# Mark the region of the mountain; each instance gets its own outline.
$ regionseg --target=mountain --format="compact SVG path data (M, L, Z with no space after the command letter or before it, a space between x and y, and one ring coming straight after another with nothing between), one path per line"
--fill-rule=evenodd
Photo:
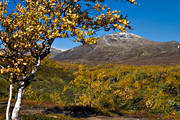
M63 50L55 48L56 47L51 47L50 54L50 58L53 58L62 52L63 52Z
M161 64L179 64L180 62L180 43L176 42L177 41L163 42L158 42L150 40L148 40L140 36L130 33L126 33L119 32L115 33L100 37L97 43L98 44L88 45L82 45L58 54L53 58L56 60L67 62L80 63L91 63L96 64L103 63L111 63L132 64L138 65Z

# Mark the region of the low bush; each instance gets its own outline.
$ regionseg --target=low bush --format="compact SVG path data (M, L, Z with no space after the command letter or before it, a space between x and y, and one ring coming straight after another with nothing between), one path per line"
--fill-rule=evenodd
M63 92L63 98L66 105L75 105L90 106L98 108L102 110L106 109L114 111L125 110L142 110L155 113L159 113L176 114L175 106L180 102L180 66L165 66L167 67L161 66L135 66L109 65L103 66L88 67L80 66L79 71L74 73L75 79L65 86Z

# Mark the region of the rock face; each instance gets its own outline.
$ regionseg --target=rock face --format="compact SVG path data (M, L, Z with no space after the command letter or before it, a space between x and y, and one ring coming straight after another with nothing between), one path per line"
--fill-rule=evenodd
M133 64L139 65L154 64L179 64L180 62L180 43L174 41L168 42L157 42L149 40L137 35L129 33L124 33L118 32L116 33L100 37L97 43L98 44L79 46L61 53L54 57L55 60L77 63L92 63L96 64L103 63L112 63Z

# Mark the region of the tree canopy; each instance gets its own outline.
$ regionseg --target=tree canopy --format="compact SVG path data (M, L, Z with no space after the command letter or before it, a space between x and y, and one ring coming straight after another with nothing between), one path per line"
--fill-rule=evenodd
M82 42L89 44L93 44L97 42L97 38L93 37L97 30L103 29L107 31L111 29L118 29L121 31L125 31L128 26L130 29L129 23L125 16L122 15L120 11L110 11L110 8L101 5L102 0L39 0L24 0L23 3L25 4L17 4L16 9L10 13L7 10L7 2L3 3L1 0L0 5L0 12L1 10L0 19L0 40L1 47L0 56L2 61L6 61L6 64L1 65L1 74L6 74L10 79L9 75L13 75L15 79L13 80L15 81L19 80L22 76L29 76L37 61L39 59L41 60L49 54L49 50L55 38L65 38L69 37L74 38L74 42ZM133 0L128 0L132 3L136 2Z
M120 11L112 11L106 6L101 5L105 0L20 0L20 2L16 5L16 9L11 11L11 12L7 10L8 2L0 2L0 63L0 68L1 76L6 80L10 81L11 85L17 82L19 83L19 87L18 87L15 106L12 113L12 120L18 119L18 113L20 109L20 106L23 92L26 87L33 79L37 71L42 60L50 53L50 49L52 44L56 38L72 38L76 42L81 42L85 44L95 44L98 38L94 37L95 33L100 30L108 31L111 29L118 29L121 31L126 32L127 29L130 28L129 23L126 16L123 16ZM136 4L134 0L127 0L131 3ZM13 86L10 86L10 94L12 94L11 90Z

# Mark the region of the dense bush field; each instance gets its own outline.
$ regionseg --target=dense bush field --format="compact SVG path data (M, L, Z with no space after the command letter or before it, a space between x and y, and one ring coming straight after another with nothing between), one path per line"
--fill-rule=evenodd
M136 66L112 64L93 66L73 64L67 63L63 63L51 61L45 61L41 67L41 69L38 73L35 80L26 90L24 96L24 100L30 100L34 102L50 102L58 105L65 106L86 106L96 108L103 111L111 111L120 112L121 110L125 110L144 111L157 114L157 113L173 115L178 114L177 109L179 109L180 99L180 66ZM8 83L2 79L0 82L0 98L8 98Z
M63 100L67 105L71 104L96 107L103 110L106 109L113 111L126 110L142 110L151 112L156 113L162 113L175 114L176 110L175 109L180 101L180 66L172 67L174 66L133 66L111 65L101 65L103 66L88 67L80 66L80 70L74 73L75 79L65 86L63 90Z

